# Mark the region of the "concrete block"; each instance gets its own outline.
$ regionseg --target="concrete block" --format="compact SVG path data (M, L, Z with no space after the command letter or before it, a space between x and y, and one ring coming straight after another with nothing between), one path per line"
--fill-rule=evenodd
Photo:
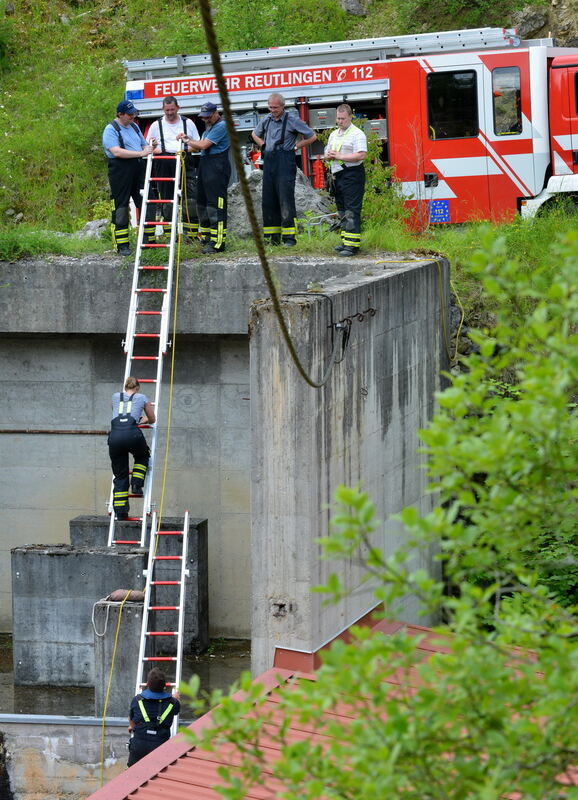
M61 684L64 675L68 685L89 686L94 684L92 609L94 603L117 588L131 588L142 584L142 575L146 565L146 552L121 553L107 548L78 551L67 545L19 547L12 550L13 637L14 679L17 685Z
M134 603L129 600L124 603L104 601L98 601L94 608L94 623L95 701L94 713L95 717L127 717L131 698L134 694L138 671L138 659L143 610L143 603Z
M427 423L442 368L446 367L443 353L424 344L438 341L438 299L428 287L422 295L422 285L431 286L431 263L421 262L373 275L350 275L330 281L325 288L333 300L333 307L319 296L295 297L284 302L284 315L310 376L321 376L330 357L331 341L326 332L340 316L351 319L350 344L321 390L315 392L301 379L287 355L269 303L253 304L251 320L252 517L253 609L253 670L258 673L271 666L275 645L313 652L376 605L369 585L363 587L363 566L355 561L331 564L331 571L337 571L351 595L341 603L327 608L311 597L311 588L325 581L328 565L320 560L318 538L328 535L329 514L325 510L338 483L362 484L376 502L378 517L385 519L410 504L420 503L426 491L421 458L414 455L418 442L416 431ZM389 555L400 542L387 526L374 540ZM409 602L404 607L411 622L419 610ZM364 313L369 307L376 308L373 316Z

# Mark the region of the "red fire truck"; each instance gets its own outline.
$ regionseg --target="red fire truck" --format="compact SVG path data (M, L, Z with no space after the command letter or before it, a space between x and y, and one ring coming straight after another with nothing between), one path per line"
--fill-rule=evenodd
M276 90L284 95L288 105L316 130L335 126L335 106L346 101L382 141L384 157L394 168L394 180L418 222L455 223L478 219L509 220L518 212L529 217L554 197L565 193L578 202L578 48L559 48L549 39L522 41L513 29L487 28L281 47L221 54L238 134L246 138L267 108L267 96ZM209 54L124 62L127 74L126 95L142 109L142 118L160 117L163 96L177 96L182 113L194 115L205 101L220 102ZM307 176L322 146L317 141L303 157L302 169Z

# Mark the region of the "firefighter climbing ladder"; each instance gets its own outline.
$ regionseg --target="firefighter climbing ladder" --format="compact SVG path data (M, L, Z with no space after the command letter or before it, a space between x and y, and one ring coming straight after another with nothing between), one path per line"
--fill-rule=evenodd
M129 493L129 501L134 503L136 498L142 502L141 515L129 516L129 520L141 522L140 540L121 538L122 533L113 509L113 484L110 491L109 508L110 517L108 547L117 544L145 546L148 522L150 516L157 437L157 427L161 405L163 360L169 346L168 337L173 277L181 192L182 157L178 154L148 155L139 224L127 328L123 344L126 355L126 363L123 384L130 375L137 377L141 385L147 385L145 391L151 397L157 420L155 425L140 425L139 428L151 428L150 448L151 454L142 497ZM164 225L170 230L169 243L150 242L145 235L146 220L155 204L172 205L171 221L157 224ZM152 175L153 161L157 159L171 159L175 161L175 177L156 177ZM155 248L168 250L167 264L159 265L142 264L142 254ZM164 181L174 183L173 199L157 199L150 189Z
M135 691L135 695L140 693L146 684L146 675L149 668L161 664L168 678L167 687L178 688L181 678L186 579L189 574L187 563L189 512L185 512L182 530L157 530L157 518L154 510L152 516L152 529L155 533L151 538L146 576L146 584ZM170 734L176 734L178 727L178 717L174 717ZM174 643L174 647L163 645L163 636ZM174 655L156 655L160 651L174 651ZM174 666L174 670L167 667Z

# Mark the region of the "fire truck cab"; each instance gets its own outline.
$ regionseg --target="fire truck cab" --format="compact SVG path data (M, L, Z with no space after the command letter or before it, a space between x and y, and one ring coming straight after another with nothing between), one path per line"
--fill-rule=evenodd
M267 109L267 98L274 91L284 94L290 113L297 113L315 130L334 127L336 105L347 101L368 131L380 138L384 160L393 167L395 184L411 210L415 224L457 223L484 219L507 221L518 212L530 217L551 199L563 193L578 201L578 48L557 48L551 39L522 41L514 29L486 28L221 53L236 128L242 144L250 144L250 132ZM205 101L220 102L209 54L125 62L127 75L126 96L138 105L142 119L159 118L164 96L176 96L184 115L195 115ZM305 175L311 176L313 161L323 148L317 141L303 155L301 166Z

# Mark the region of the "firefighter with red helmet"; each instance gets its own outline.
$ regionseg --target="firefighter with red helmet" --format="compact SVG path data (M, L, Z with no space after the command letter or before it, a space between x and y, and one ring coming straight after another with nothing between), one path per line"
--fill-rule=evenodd
M336 203L341 222L341 244L334 249L342 255L353 256L358 254L361 242L361 213L365 184L365 172L363 162L367 154L367 139L365 133L352 123L353 113L351 107L346 103L339 105L336 111L337 128L331 132L324 155L330 166Z
M285 100L280 93L272 93L268 99L269 113L252 132L252 139L262 148L263 166L262 204L263 222L263 232L265 240L272 244L279 244L283 241L284 246L290 247L296 245L296 227L295 190L296 170L295 147L304 148L316 140L315 132L297 116L289 115L285 108ZM303 138L298 140L300 134Z

